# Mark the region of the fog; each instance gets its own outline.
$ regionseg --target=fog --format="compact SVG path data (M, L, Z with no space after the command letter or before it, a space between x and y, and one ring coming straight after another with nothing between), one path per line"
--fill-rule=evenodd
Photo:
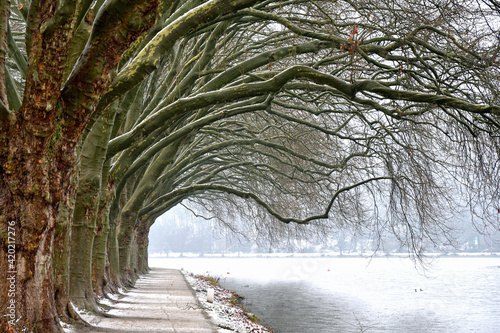
M398 253L407 253L408 249L401 246L393 235L383 236L380 240L372 235L355 233L345 230L341 230L322 236L320 240L314 237L291 238L280 240L264 237L260 234L239 234L224 227L214 219L208 219L197 217L189 210L180 205L159 217L151 228L149 239L149 255L198 254L198 255L211 254L244 253L304 253L353 254L370 253L376 251L383 254ZM451 254L462 252L500 252L500 231L493 234L483 235L474 229L471 222L465 216L457 225L451 244L436 244L428 241L425 247L426 251ZM236 225L245 223L242 217L238 217L232 222Z

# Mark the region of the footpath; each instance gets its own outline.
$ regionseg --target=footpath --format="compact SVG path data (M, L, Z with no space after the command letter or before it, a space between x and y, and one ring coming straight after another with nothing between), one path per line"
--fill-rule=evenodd
M99 332L178 332L207 333L217 332L217 328L210 320L206 312L202 309L194 291L179 270L160 268L153 268L150 272L136 281L135 287L116 300L107 313L111 317L99 317L86 314L82 315L94 327L87 327L73 330L77 333Z

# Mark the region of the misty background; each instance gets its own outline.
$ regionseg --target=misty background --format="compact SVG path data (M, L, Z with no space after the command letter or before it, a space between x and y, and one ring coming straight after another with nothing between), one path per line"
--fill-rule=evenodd
M231 228L215 218L207 219L181 205L178 205L157 219L150 231L149 242L149 256L167 256L171 254L182 254L186 253L202 255L209 254L254 253L321 253L334 255L372 253L376 251L381 254L402 253L407 253L408 249L401 245L394 235L383 235L346 230L339 230L321 234L309 233L285 237L276 237L255 232L245 227L252 223L236 213L231 222ZM425 244L426 252L453 254L462 252L475 253L483 253L500 252L500 232L482 234L476 230L470 216L465 214L456 221L452 239L445 243L428 241Z

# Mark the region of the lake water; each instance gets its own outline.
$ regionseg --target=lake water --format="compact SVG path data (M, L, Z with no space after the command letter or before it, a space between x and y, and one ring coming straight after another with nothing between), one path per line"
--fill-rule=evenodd
M330 332L470 332L493 333L500 332L500 256L486 257L446 257L437 259L424 271L415 267L414 263L406 258L328 258L324 257L306 258L150 258L150 267L182 268L196 274L207 274L220 278L221 285L236 292L245 298L243 305L260 318L262 323L272 328L279 333Z

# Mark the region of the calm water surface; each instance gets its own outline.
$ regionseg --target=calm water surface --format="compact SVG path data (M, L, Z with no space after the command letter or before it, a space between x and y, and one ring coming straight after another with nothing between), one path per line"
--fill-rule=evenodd
M424 271L416 268L411 260L396 258L299 258L263 258L150 258L150 267L183 268L194 273L220 277L222 286L235 291L245 298L244 305L277 333L330 332L469 332L500 333L500 257L464 258L443 258L433 261L430 267Z

